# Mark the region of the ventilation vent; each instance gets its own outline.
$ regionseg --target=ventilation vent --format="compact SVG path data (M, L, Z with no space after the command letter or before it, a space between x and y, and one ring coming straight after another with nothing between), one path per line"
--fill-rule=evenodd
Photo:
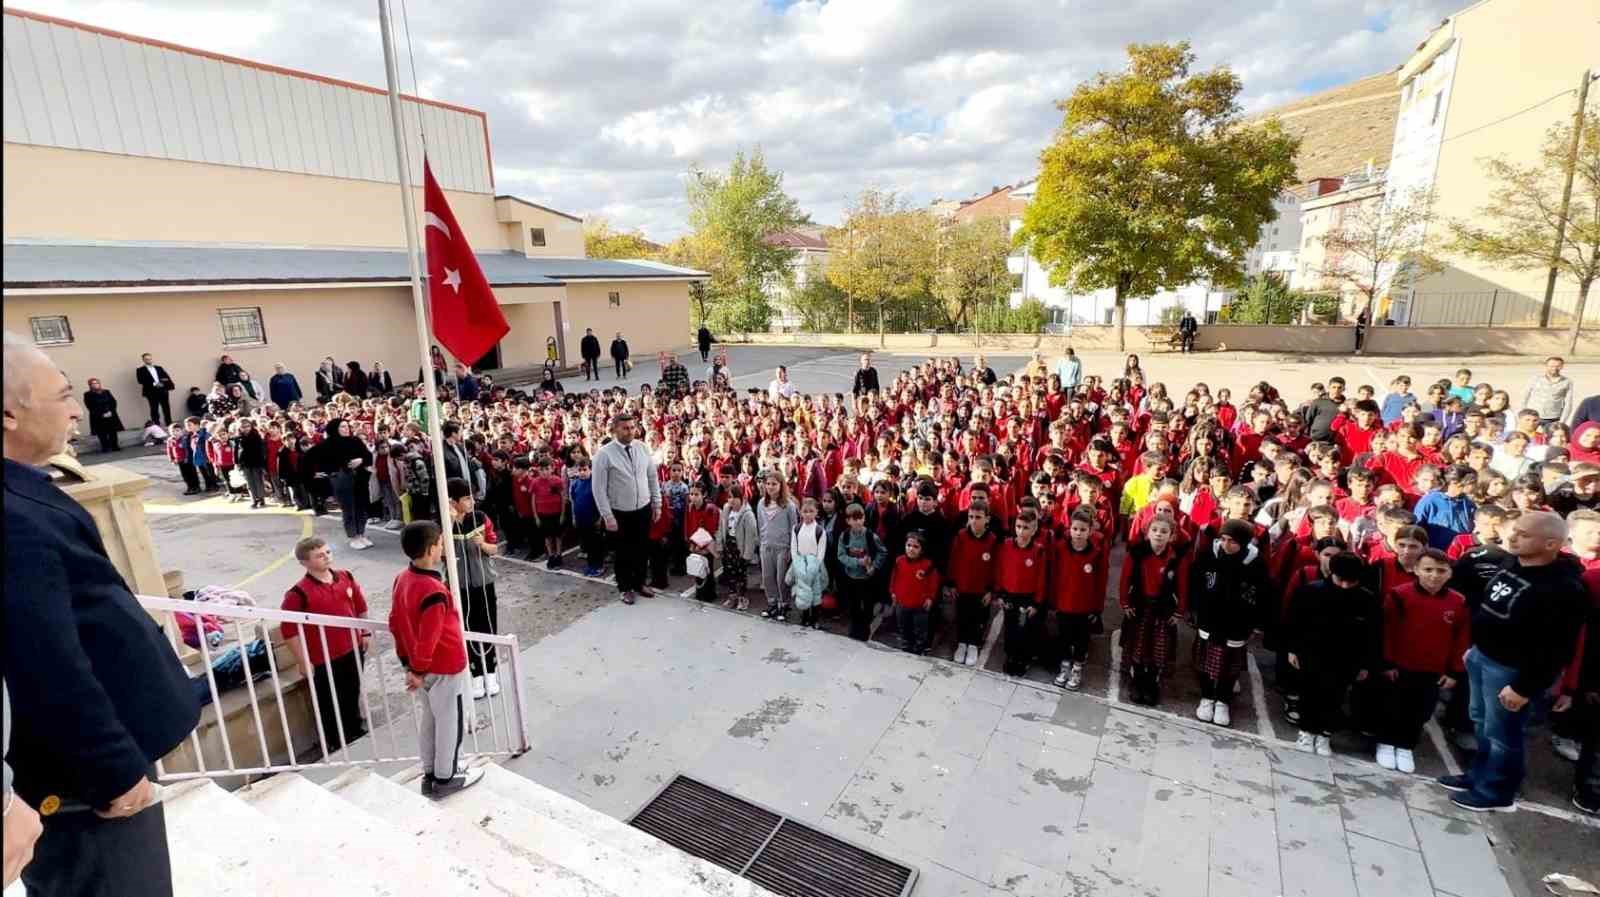
M631 820L632 825L687 853L724 867L784 897L906 897L917 878L915 869L866 850L680 774Z

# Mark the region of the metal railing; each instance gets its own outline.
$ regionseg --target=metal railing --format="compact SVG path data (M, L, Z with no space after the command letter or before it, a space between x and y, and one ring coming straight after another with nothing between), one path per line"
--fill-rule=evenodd
M392 649L392 638L387 621L304 613L270 608L224 605L139 595L138 602L161 622L177 655L189 665L200 663L192 678L204 680L210 700L189 740L157 765L158 778L164 782L224 776L250 776L320 767L345 767L418 762L419 697L406 689L406 675ZM517 637L467 632L467 651L493 652L499 667L510 671L498 695L465 702L470 714L462 748L463 758L513 756L530 747ZM364 634L371 637L366 655L357 659L358 702L367 734L354 740L347 736L336 679L331 670L326 678L331 707L322 706L311 669L301 669L297 677L278 660L278 648L287 642L274 639L282 623L297 624L301 639L316 638L324 658L331 662L328 630L345 630L353 651ZM236 688L220 690L213 665L219 654L237 647L243 667L243 683ZM191 647L180 638L179 615L194 617L198 647ZM295 696L303 692L316 740L297 745L294 730L307 728L302 699ZM236 744L229 722L247 712L245 744ZM220 625L222 643L211 645L203 618ZM266 647L264 662L250 660L250 647L259 640ZM338 744L329 745L329 732L336 732ZM324 726L325 715L332 714L333 727Z

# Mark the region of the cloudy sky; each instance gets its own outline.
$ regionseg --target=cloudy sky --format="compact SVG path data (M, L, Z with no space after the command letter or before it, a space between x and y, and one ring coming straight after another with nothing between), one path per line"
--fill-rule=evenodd
M1053 104L1095 71L1120 67L1126 43L1189 39L1205 65L1227 62L1243 78L1248 109L1264 108L1400 64L1435 24L1468 0L979 0L547 0L525 3L416 1L409 23L421 95L481 109L488 113L497 189L582 215L599 214L664 242L686 230L683 174L690 164L722 167L737 149L760 144L802 207L821 223L836 223L849 196L870 185L899 190L917 201L965 197L1029 177L1060 116ZM380 86L384 81L375 3L344 0L264 0L218 3L207 0L17 0L13 5L162 40Z

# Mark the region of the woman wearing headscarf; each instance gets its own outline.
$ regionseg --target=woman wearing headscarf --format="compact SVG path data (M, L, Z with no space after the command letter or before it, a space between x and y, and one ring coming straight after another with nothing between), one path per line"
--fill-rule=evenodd
M391 375L380 362L373 361L367 376L369 393L376 396L388 396L394 392L394 385Z
M366 444L355 435L354 426L346 419L335 417L328 422L324 430L325 438L315 449L314 467L332 481L334 494L339 502L345 531L352 549L361 550L371 547L373 543L365 537L368 487L367 480L373 469L373 456Z
M238 409L238 402L230 395L230 391L219 382L214 382L211 390L206 399L206 409L214 417L222 417Z
M344 373L331 356L327 356L322 361L315 375L315 386L319 402L325 404L332 399L333 395L339 391L343 384Z
M344 377L343 387L345 392L359 399L363 399L367 397L369 387L367 374L362 370L358 361L352 360L347 363L347 372Z

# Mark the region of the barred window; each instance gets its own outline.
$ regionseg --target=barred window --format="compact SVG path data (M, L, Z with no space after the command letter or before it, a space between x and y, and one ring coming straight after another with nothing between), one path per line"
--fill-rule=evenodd
M620 308L621 302L621 296L620 292L608 292L608 301L609 307L616 308Z
M530 245L536 247L542 247L546 246L546 237L544 228L530 228Z
M68 345L74 342L67 316L39 316L30 318L33 340L36 345L43 346Z
M228 347L262 345L267 343L260 307L236 307L218 309L223 345Z

